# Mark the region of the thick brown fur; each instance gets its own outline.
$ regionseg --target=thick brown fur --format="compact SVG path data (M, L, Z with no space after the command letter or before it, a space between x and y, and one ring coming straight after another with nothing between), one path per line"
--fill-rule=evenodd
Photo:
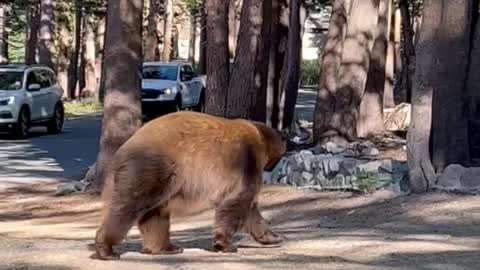
M171 244L169 235L170 215L190 208L199 202L206 203L216 208L213 232L213 251L228 252L233 235L242 228L261 244L279 244L283 239L270 230L260 213L256 203L262 182L262 170L271 170L284 153L287 146L279 133L263 124L244 120L229 120L204 114L191 112L178 112L152 120L135 133L117 152L113 158L102 196L105 204L103 221L96 234L95 243L96 252L91 258L107 260L120 258L113 251L113 246L122 241L132 226L138 224L143 240L143 253L154 254L168 254L181 253L182 249Z

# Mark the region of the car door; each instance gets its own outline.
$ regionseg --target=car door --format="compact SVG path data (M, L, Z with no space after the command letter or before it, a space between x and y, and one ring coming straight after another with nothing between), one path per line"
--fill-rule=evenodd
M30 101L30 109L31 119L34 120L41 118L41 106L38 105L41 104L41 94L40 92L41 85L37 77L35 70L32 70L28 72L27 77L26 87L27 91L27 96ZM32 85L36 85L40 86L40 88L36 89L31 89Z
M199 101L202 87L202 84L200 80L196 79L197 78L197 74L195 73L190 65L186 65L185 69L188 74L190 74L191 81L190 84L190 91L192 98L192 105L197 105Z
M192 86L191 74L188 73L186 69L187 65L182 65L180 68L180 85L182 96L182 102L184 107L187 107L192 106L192 102L193 103L191 90Z
M54 104L52 102L54 95L54 89L50 80L49 70L45 69L37 69L34 71L38 81L41 87L39 91L38 90L36 94L35 105L39 111L41 119L47 118L53 115Z

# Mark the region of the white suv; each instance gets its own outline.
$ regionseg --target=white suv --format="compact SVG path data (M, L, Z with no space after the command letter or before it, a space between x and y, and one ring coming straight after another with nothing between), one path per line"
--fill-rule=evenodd
M57 81L53 70L43 65L0 65L0 129L5 129L13 131L17 137L23 138L27 137L29 128L33 126L45 126L49 133L55 134L61 132L64 120L64 107L61 99L63 92Z

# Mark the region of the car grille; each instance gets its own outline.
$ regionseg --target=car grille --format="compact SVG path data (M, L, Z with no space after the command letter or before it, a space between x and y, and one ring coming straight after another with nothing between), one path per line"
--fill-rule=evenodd
M154 99L159 97L162 93L163 95L163 91L158 90L154 89L142 89L142 98L150 99Z

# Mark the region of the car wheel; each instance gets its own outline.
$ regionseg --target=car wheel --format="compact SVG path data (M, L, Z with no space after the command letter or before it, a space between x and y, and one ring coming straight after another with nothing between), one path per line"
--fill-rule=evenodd
M47 129L48 133L52 134L56 134L61 133L63 127L64 119L64 109L60 102L55 107L53 115L47 126Z
M205 112L205 98L204 91L202 91L198 104L194 107L194 111L199 112L203 112L201 113Z
M19 114L17 123L14 126L14 131L15 137L20 138L27 138L28 136L28 131L30 127L30 115L28 109L24 107L25 108L22 108Z

